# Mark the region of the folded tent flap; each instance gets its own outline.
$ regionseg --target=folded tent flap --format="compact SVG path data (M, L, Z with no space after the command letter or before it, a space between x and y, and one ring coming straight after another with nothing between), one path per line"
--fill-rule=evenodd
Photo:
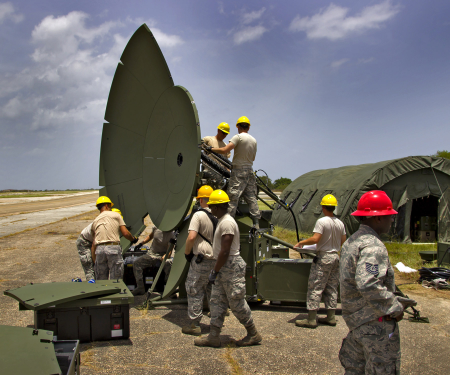
M69 302L92 297L110 295L118 293L123 289L124 285L121 280L106 280L93 283L81 282L59 282L36 284L31 284L15 289L5 290L4 294L17 300L24 307L31 310L39 310L53 306Z
M54 332L24 327L17 327L0 325L0 353L1 372L5 374L74 374L78 359L79 344L78 340L59 342L52 342ZM68 363L60 367L61 358L57 357L62 355L70 358Z

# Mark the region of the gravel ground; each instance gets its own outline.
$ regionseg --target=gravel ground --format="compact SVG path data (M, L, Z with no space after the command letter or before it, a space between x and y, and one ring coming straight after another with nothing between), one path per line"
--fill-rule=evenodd
M348 332L343 320L339 315L337 327L320 326L314 330L302 329L295 326L294 321L306 317L306 310L302 308L282 308L264 304L252 307L255 322L263 337L262 345L246 348L236 348L232 342L245 334L245 330L233 316L227 318L222 333L222 347L217 349L194 347L192 337L181 334L181 328L187 321L186 306L159 307L154 310L144 311L131 308L130 313L131 339L85 344L81 345L81 370L82 374L114 374L127 372L135 374L344 374L337 357L341 342ZM33 282L69 281L72 277L83 275L76 248L75 241L82 229L98 214L94 211L0 239L0 260L2 267L0 274L0 291L15 288ZM416 294L412 290L407 293L417 300L422 314L430 318L431 324L416 324L405 321L400 322L402 342L402 374L450 374L450 363L446 352L450 345L450 300L437 297L436 293L421 292ZM18 311L18 302L2 294L0 298L0 324L19 326L33 326L33 314L29 311ZM208 333L209 318L202 319L202 332ZM144 297L137 297L135 305L142 303Z

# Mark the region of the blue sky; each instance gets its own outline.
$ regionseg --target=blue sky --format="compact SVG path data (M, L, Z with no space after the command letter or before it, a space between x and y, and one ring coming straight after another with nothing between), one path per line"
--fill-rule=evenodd
M234 127L238 117L246 115L253 124L250 131L258 141L258 152L254 167L265 170L273 180L282 177L295 178L311 170L374 162L412 155L429 155L443 149L449 150L450 128L450 20L450 2L442 0L424 1L290 1L206 1L120 1L116 0L76 1L49 0L4 2L0 2L0 189L57 189L98 187L98 165L102 125L109 90L117 63L129 37L144 21L151 28L164 54L176 84L187 87L197 104L203 135L213 135L218 124L224 120Z

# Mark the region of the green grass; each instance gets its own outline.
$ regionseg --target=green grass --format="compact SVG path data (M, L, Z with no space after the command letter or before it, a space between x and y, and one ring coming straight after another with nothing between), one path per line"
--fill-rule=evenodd
M39 197L44 197L56 195L73 194L83 192L94 192L90 190L81 190L79 191L50 191L44 192L46 191L38 192L26 192L8 193L0 194L0 198L18 198Z
M422 260L419 254L420 251L437 251L437 247L436 243L431 245L421 244L417 244L417 245L400 243L396 242L390 243L384 243L388 251L390 260L392 265L395 266L398 262L402 262L406 266L410 267L417 270L424 266L428 268L431 267L437 267L437 261L432 262L424 265ZM402 277L413 280L417 280L419 277L418 271L413 273L401 273ZM395 271L397 269L394 267Z
M297 237L295 231L290 230L283 228L279 226L275 226L275 228L273 234L276 237L286 242L290 243L294 245L297 244ZM300 240L308 238L312 236L313 235L312 231L311 233L303 232L299 232L299 234Z
M385 243L389 256L392 265L395 266L398 262L402 262L406 266L410 267L417 270L424 266L427 267L437 267L437 261L432 262L424 265L419 253L421 251L437 251L437 244L416 244L418 245L400 243L396 242L392 242L390 243ZM277 226L276 226L272 235L292 244L296 244L297 242L295 231L290 230ZM400 273L403 278L414 280L418 280L419 276L418 272L412 273ZM304 239L312 236L314 234L312 233L299 232L300 239Z
M258 202L258 206L259 210L270 210L270 208L265 204L259 200L256 202ZM274 203L274 201L273 200L265 199L265 200L269 205L273 205Z

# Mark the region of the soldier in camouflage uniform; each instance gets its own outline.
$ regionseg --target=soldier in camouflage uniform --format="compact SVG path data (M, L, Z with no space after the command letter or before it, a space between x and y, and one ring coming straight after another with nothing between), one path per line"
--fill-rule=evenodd
M335 311L337 304L339 276L339 260L338 251L346 239L346 234L344 225L333 213L338 203L335 197L330 194L326 194L323 198L321 202L323 217L317 220L314 230L314 235L307 239L300 241L295 248L300 248L305 245L317 244L316 249L317 254L312 263L309 277L307 299L308 319L295 321L296 326L310 328L316 328L318 324L316 318L323 294L325 306L327 310L327 317L318 319L319 323L336 327Z
M131 292L134 295L141 295L145 293L145 288L143 278L143 269L150 267L159 267L169 246L170 240L175 238L174 232L170 231L161 231L156 226L152 226L152 231L144 240L142 243L136 245L135 249L139 249L139 247L153 239L153 241L150 248L146 254L138 258L133 264L133 271L137 284L137 288ZM171 257L171 253L169 253L164 266L165 281L167 281L173 261Z
M240 238L239 229L235 220L227 213L229 198L223 190L216 190L211 193L208 203L213 215L219 219L213 242L213 255L217 260L214 267L209 276L209 281L213 284L210 304L211 308L210 334L206 337L195 338L194 344L198 346L208 346L217 347L221 346L220 334L228 304L235 316L247 331L247 335L235 343L239 346L247 346L259 344L263 339L257 331L253 320L251 311L245 299L246 288L245 281L246 264L240 255Z
M105 196L98 197L96 205L100 213L93 222L91 231L94 241L91 250L91 255L94 262L95 280L103 280L114 279L119 279L123 278L123 263L122 250L120 244L120 234L133 243L137 242L137 238L131 235L126 226L120 213L111 211L113 204L109 198Z
M392 203L388 196L382 191L370 191L362 196L358 204L357 210L351 215L360 217L361 224L359 230L352 235L344 244L341 251L340 278L342 309L342 315L350 331L343 341L339 356L342 365L345 369L345 374L400 374L400 337L398 323L403 317L404 308L411 305L416 305L415 301L395 296L394 270L389 260L387 250L380 238L380 234L388 232L393 221L392 215L397 214L392 208Z
M217 128L217 134L214 136L207 136L202 138L202 143L208 147L213 148L218 148L225 147L224 139L226 138L230 131L230 127L226 122L221 122ZM205 165L203 165L203 178L206 179L207 183L216 189L220 189L223 186L224 180L222 175L209 168ZM213 154L208 155L212 160L220 163L219 159ZM230 152L224 156L227 158L229 158L231 154Z
M88 281L95 278L94 269L94 262L92 261L91 250L92 244L94 239L92 235L92 223L85 227L82 231L76 242L77 249L80 257L80 261L85 274L86 280Z
M212 151L222 154L226 154L234 149L231 176L228 183L228 187L227 191L230 198L229 209L229 213L234 218L238 204L241 197L246 201L249 206L249 212L254 224L255 228L259 229L259 220L261 217L257 202L257 196L256 179L252 168L255 158L257 150L257 141L248 132L250 128L250 122L247 117L243 116L238 119L236 126L239 134L233 136L227 146L219 148L212 148Z
M185 285L187 294L188 304L188 315L191 322L188 326L181 327L183 333L197 336L201 334L200 322L202 318L204 301L205 295L209 306L212 286L209 282L208 277L217 260L213 256L212 245L214 229L217 219L211 215L207 204L209 197L213 190L210 186L206 185L200 188L196 198L200 205L201 209L193 214L189 226L189 234L186 240L185 251L185 256L190 265Z

